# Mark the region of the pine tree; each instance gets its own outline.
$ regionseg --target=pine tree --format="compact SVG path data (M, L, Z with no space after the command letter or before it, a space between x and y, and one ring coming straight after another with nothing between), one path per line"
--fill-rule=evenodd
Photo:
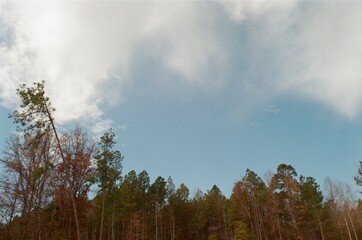
M115 191L118 183L121 179L122 163L123 157L118 150L112 150L116 143L114 139L115 135L112 129L110 129L100 138L100 142L98 143L99 147L95 156L96 165L97 165L96 173L97 181L99 184L100 189L100 193L102 196L101 216L100 229L100 235L99 239L102 240L103 236L103 230L106 200L108 195L112 195ZM114 222L114 203L108 203L112 208L112 222ZM114 232L113 226L111 231ZM111 225L114 226L114 224Z

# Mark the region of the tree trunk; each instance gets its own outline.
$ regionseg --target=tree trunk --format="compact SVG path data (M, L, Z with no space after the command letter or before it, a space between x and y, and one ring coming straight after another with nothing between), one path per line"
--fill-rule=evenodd
M44 103L46 112L51 124L53 131L54 132L57 144L62 160L65 161L65 159L63 151L61 145L56 128L55 127L54 121L46 103L45 101ZM70 185L70 189L71 193L70 192L74 214L76 226L77 238L79 240L81 240L79 223L77 210L75 198L73 191L73 187L74 186Z
M142 220L142 240L145 240L145 212L146 211L142 210L142 217L143 215Z
M350 240L352 240L352 238L350 230L348 225L347 220L344 213L342 211L344 221L346 226L349 237Z
M104 216L105 200L105 194L106 196L105 192L103 192L102 201L101 219L100 226L100 231L99 240L102 240L103 236L103 228Z
M226 214L224 209L222 209L223 219L224 226L225 230L225 235L226 239L229 239L228 232L228 227L227 223Z
M279 216L277 214L276 216L277 224L279 235L279 239L282 240L281 232L279 220Z
M159 239L163 240L163 226L162 215L162 211L161 209L160 216L160 234L161 238Z
M321 234L322 238L322 240L326 240L325 239L322 226L320 219L318 217L318 221Z
M76 226L77 238L79 240L81 240L80 229L78 217L78 212L77 210L75 197L73 192L73 188L70 189L71 193L71 198L73 209Z
M113 215L115 215L114 211L115 213L114 207L115 203L113 203L112 209L112 213L111 228L111 232L112 238L110 239L115 240L115 236L114 225L114 220L115 216Z
M155 235L155 239L158 240L158 229L157 214L157 201L155 204L155 228L156 232Z
M122 231L123 239L125 239L125 223L123 219L122 224Z
M18 197L18 193L16 189L15 194L15 195L12 202L11 201L10 214L9 220L6 226L7 229L6 234L7 237L4 238L6 239L10 238L10 229L11 231L10 225L14 217L16 208L17 201Z
M347 209L347 213L350 221L351 223L352 229L356 240L358 240L358 238L355 227L354 228L354 224L350 213L350 209Z
M175 218L173 213L172 215L171 222L172 226L172 230L171 228L172 234L172 238L170 239L175 240Z

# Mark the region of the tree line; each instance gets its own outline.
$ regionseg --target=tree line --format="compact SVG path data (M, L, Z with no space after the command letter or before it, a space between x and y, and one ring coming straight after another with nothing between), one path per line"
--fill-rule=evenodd
M0 240L56 240L60 239L77 240L113 240L117 239L132 240L220 240L303 239L350 239L362 239L362 202L356 199L350 187L336 180L326 179L325 184L326 190L324 196L316 179L296 174L296 169L287 164L280 164L274 173L270 173L264 180L253 171L247 168L244 176L234 184L230 197L224 196L216 185L205 192L198 190L192 197L186 184L175 185L171 177L166 178L159 176L152 183L147 171L138 172L132 171L122 176L123 155L115 147L115 135L112 128L96 141L79 126L68 132L58 133L53 116L55 110L45 93L44 81L31 86L21 85L17 91L22 105L10 115L17 126L17 133L8 138L0 159ZM354 181L362 187L362 161Z

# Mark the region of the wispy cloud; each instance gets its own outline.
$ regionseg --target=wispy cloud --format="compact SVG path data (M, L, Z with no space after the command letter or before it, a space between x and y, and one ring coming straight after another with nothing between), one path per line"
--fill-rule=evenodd
M99 137L101 136L109 130L113 124L113 121L109 119L103 119L98 121L90 128L92 132L95 136L95 137Z
M102 104L115 104L124 98L126 85L132 81L133 71L143 71L137 64L145 55L155 62L156 67L182 80L191 87L225 91L225 85L238 86L233 90L243 95L256 96L234 101L252 105L258 97L268 99L282 95L294 95L319 102L348 117L355 117L361 112L362 92L362 44L362 31L359 25L362 20L362 3L352 2L247 1L193 2L155 2L39 1L23 2L3 1L0 5L0 94L1 104L10 108L16 102L15 89L19 84L45 80L50 95L57 110L57 121L65 122L82 118L103 122ZM157 75L148 77L147 81L158 81Z

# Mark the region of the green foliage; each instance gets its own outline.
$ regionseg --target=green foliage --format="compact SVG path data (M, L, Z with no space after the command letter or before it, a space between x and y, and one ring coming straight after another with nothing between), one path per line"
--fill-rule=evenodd
M21 102L20 109L15 110L8 116L14 119L14 123L19 124L17 129L25 132L34 131L38 133L50 131L51 128L52 114L55 110L51 105L49 98L45 94L44 85L46 81L41 81L43 82L33 83L33 87L27 87L27 85L23 84L17 89L17 93L20 98Z
M320 187L313 177L308 177L300 176L300 187L301 197L305 204L307 205L308 209L312 209L317 210L321 208L322 207L323 199L323 195L320 189Z
M100 139L99 144L98 142L99 147L94 157L95 159L97 168L96 173L97 183L98 181L101 191L106 191L111 190L116 188L117 182L121 179L122 163L123 157L121 153L117 150L112 150L116 143L114 139L115 139L115 134L112 129L108 129L110 130L104 134Z
M123 208L127 210L126 212L130 212L134 211L142 206L142 201L146 201L145 196L147 188L144 184L148 185L150 183L145 181L141 182L139 177L138 177L136 172L133 170L126 174L123 181L120 186L119 195ZM146 176L147 172L143 172L142 177Z
M312 237L314 235L319 234L320 229L319 228L322 206L323 208L323 195L321 191L318 183L316 183L315 179L311 177L300 176L299 184L301 197L302 205L304 209L304 213L302 216L302 227L304 231L306 236Z
M248 228L243 222L239 221L238 220L235 224L235 235L233 239L234 240L252 240L256 239L255 236Z
M229 220L228 220L235 230L236 232L236 239L244 239L243 237L247 237L246 239L250 238L249 232L253 233L251 229L254 229L254 231L259 233L259 237L266 233L264 229L266 215L264 210L268 203L268 193L267 188L265 184L259 176L254 172L249 169L247 169L244 177L239 181L235 183L232 194L230 199L229 216Z
M207 239L210 240L218 240L219 239L217 234L216 233L212 233L211 235L210 233Z
M180 187L176 189L175 195L176 199L178 199L180 201L185 203L188 202L189 198L189 190L183 183L179 186Z
M354 179L356 182L356 184L362 187L362 161L359 162L360 165L358 170L358 174L354 177ZM362 194L362 191L361 192Z
M273 184L275 189L279 192L283 194L287 194L292 192L291 191L297 190L298 186L297 182L295 178L297 174L294 168L290 165L284 164L280 164L277 169L277 173L274 175L273 179L274 183Z
M254 172L249 169L247 169L245 175L240 183L242 184L242 187L246 193L247 194L252 197L254 197L260 200L261 201L266 200L267 196L267 191L266 186L262 179Z
M163 205L167 196L167 189L166 187L167 183L163 177L159 176L155 181L149 188L149 190L148 192L151 199L159 206Z
M52 115L55 111L44 91L44 81L28 87L24 84L17 89L21 102L20 108L15 110L10 114L21 133L12 146L17 152L9 152L8 158L1 157L0 161L9 174L2 174L0 184L0 210L2 222L0 224L0 239L86 239L170 239L174 240L187 239L214 240L297 239L345 239L361 235L362 229L360 222L362 214L362 203L355 204L354 199L347 199L343 189L331 188L330 198L323 202L323 195L315 179L311 177L298 176L296 170L289 164L280 164L267 184L254 172L248 168L242 179L236 182L230 198L225 197L215 184L204 194L200 190L190 199L190 191L184 183L177 188L170 177L166 180L160 176L151 184L149 174L145 171L138 173L131 171L121 180L123 155L115 149L115 134L111 128L100 138L95 155L93 155L94 145L78 127L73 133L65 133L58 138ZM100 190L94 199L89 199L90 186L97 182ZM362 160L354 180L362 187ZM90 162L95 159L96 171ZM55 147L53 135L57 141Z

